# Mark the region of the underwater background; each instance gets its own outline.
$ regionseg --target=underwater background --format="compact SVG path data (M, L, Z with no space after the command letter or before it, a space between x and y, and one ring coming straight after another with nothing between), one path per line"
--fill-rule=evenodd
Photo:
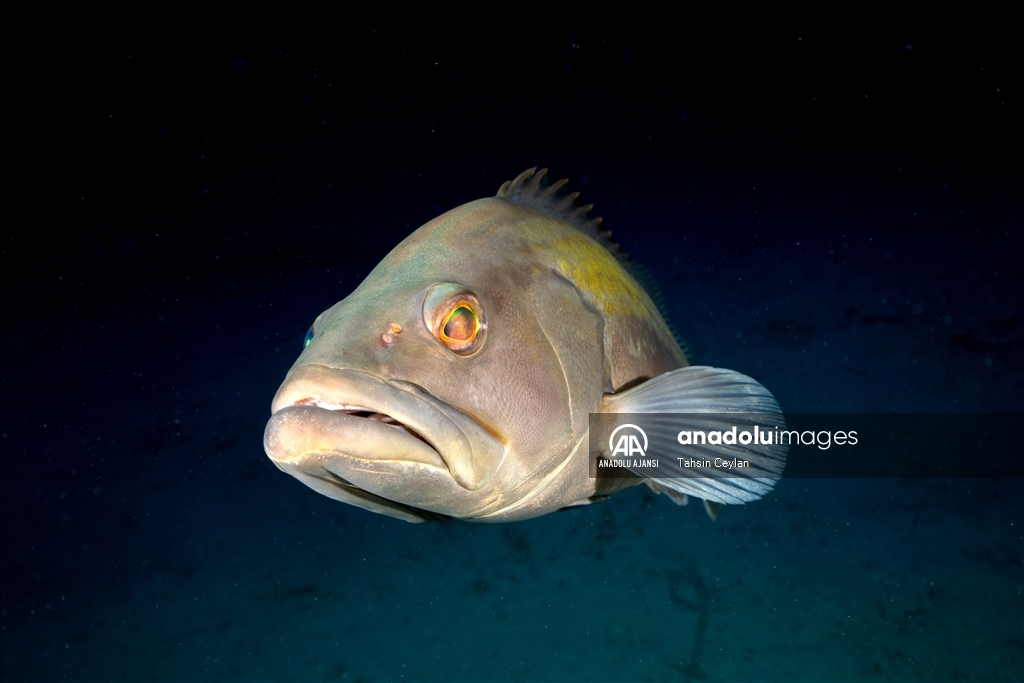
M594 207L623 249L659 280L673 322L699 364L730 368L757 378L792 413L1003 414L1022 425L1024 315L1020 11L1007 5L942 18L873 7L830 16L701 14L570 20L525 7L489 18L435 16L340 20L265 7L185 9L156 5L116 11L77 8L52 17L19 10L5 18L7 117L2 158L5 227L0 488L0 674L4 681L626 681L1021 680L1024 676L1024 486L1018 477L784 479L760 502L723 509L717 521L638 486L601 503L510 525L410 524L331 501L277 470L262 450L270 402L317 314L349 294L398 241L441 212L487 195L528 167L547 167ZM1019 464L1024 447L1010 445L1004 457Z

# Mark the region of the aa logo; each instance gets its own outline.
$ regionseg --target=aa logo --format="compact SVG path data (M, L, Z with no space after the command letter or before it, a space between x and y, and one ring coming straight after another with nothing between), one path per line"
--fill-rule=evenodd
M611 457L619 456L630 457L636 456L644 457L648 446L648 439L646 433L638 426L631 424L623 424L615 429L611 434L608 444L611 451ZM616 441L616 434L620 435ZM642 438L642 445L638 437Z

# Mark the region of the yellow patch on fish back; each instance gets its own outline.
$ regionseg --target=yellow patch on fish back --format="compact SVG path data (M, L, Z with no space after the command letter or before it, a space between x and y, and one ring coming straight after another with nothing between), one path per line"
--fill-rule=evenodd
M555 239L547 245L545 250L553 257L561 273L578 287L601 313L613 315L630 315L644 317L651 315L644 304L638 286L611 254L603 247L581 233Z

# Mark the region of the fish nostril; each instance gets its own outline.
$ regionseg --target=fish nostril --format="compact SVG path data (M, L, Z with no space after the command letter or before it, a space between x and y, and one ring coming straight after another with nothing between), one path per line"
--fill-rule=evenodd
M398 324L393 322L388 325L388 331L384 332L381 337L382 341L385 345L391 345L394 341L394 335L398 334L402 331L402 327Z

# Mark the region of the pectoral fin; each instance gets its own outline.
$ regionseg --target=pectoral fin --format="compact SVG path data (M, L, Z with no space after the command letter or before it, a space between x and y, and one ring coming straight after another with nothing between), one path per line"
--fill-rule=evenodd
M787 447L777 443L719 444L681 445L676 436L682 431L725 432L735 427L751 430L757 425L762 433L784 427L784 420L777 402L768 390L751 378L733 371L709 367L691 366L666 373L619 394L605 396L602 412L643 414L642 426L653 444L648 456L658 458L659 468L666 476L651 477L650 470L641 468L633 471L659 487L654 491L690 495L715 504L741 504L760 498L773 488L785 465ZM712 467L682 467L680 460L712 461L716 459L749 461L750 467L725 470ZM706 506L711 517L715 518L717 510L712 506Z

